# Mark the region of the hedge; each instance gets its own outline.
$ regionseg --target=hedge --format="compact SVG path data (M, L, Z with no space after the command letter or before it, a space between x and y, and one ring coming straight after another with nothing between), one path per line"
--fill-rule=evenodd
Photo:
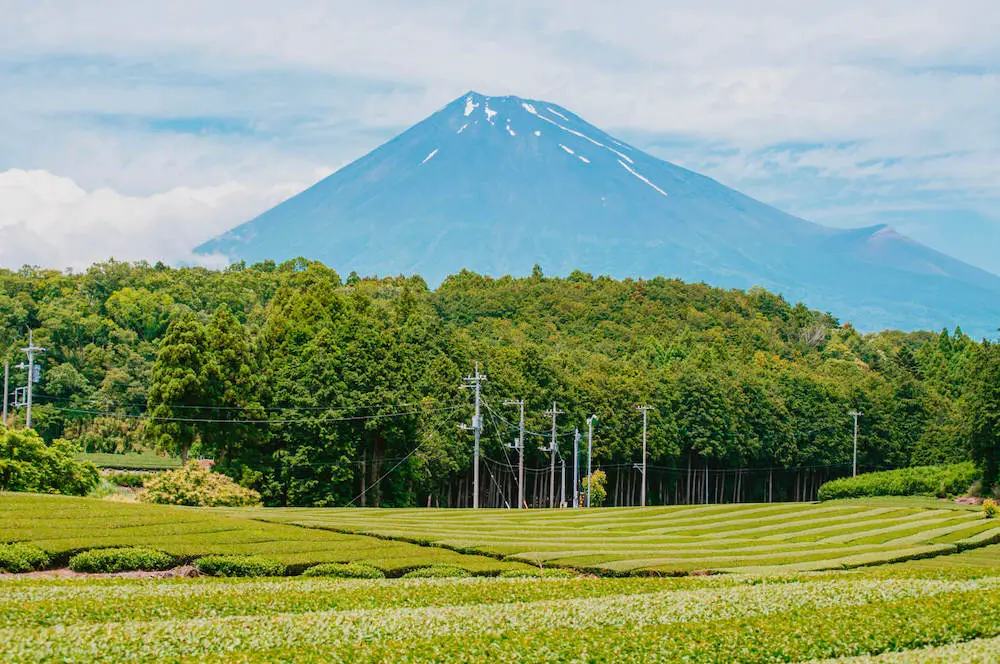
M924 466L861 474L856 477L833 480L822 485L818 493L819 500L824 500L878 496L903 496L918 495L944 497L951 495L965 494L969 488L979 477L979 472L971 462L958 464L938 466Z
M303 576L316 577L350 578L359 579L376 579L385 578L384 572L374 566L362 563L328 563L314 566L307 569L303 572Z
M14 573L29 572L45 568L50 564L51 558L48 553L32 545L20 543L12 543L10 544L0 544L0 571Z
M251 577L282 576L286 574L287 569L285 565L272 559L261 556L249 555L214 555L200 558L194 563L199 572L212 576L231 577Z

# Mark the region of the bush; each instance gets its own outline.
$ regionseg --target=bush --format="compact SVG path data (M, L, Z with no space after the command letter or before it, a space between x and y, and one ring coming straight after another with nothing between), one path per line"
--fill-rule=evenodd
M877 496L898 496L919 495L945 497L950 495L965 494L980 474L971 462L951 465L914 467L895 470L861 474L856 477L833 480L822 485L818 493L819 500L823 500Z
M403 578L409 579L424 578L467 578L473 575L467 570L459 567L448 565L439 564L415 569L403 575Z
M588 487L590 487L591 497L591 507L601 507L607 498L606 487L607 475L602 470L594 470L591 476L585 477L582 484L581 501L581 505L586 506L586 498Z
M982 504L983 513L985 518L989 519L997 517L1000 512L1000 507L997 502L992 499L985 499Z
M13 431L0 424L0 490L8 491L48 493L59 493L73 495L85 495L98 484L100 477L97 469L92 463L79 461L74 457L80 451L69 441L58 439L48 445L32 430Z
M500 578L574 578L580 575L572 570L561 568L554 568L532 569L524 568L526 569L512 569L502 571L499 575Z
M143 487L146 480L152 478L151 474L134 472L116 472L103 476L107 481L119 487L137 489Z
M326 577L360 579L376 579L385 578L385 574L379 569L373 566L362 563L348 563L344 564L336 563L328 563L314 566L307 569L303 572L303 576L314 577Z
M140 570L147 571L164 570L173 567L177 561L174 557L164 552L149 548L141 547L128 547L122 548L92 549L73 556L69 561L69 568L76 572L111 573Z
M213 576L230 577L252 577L283 576L286 572L286 565L262 556L248 555L244 556L236 555L214 555L204 557L195 561L195 566L201 573Z
M261 498L258 492L240 486L227 476L213 472L193 461L181 468L149 477L144 483L145 490L143 500L154 503L176 505L199 506L226 506L233 507L259 505Z
M20 543L12 543L10 544L0 544L0 571L13 573L28 572L45 568L50 564L51 559L48 553L32 545Z

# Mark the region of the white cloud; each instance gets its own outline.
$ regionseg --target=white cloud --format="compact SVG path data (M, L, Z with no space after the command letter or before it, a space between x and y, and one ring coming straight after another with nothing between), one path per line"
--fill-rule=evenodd
M0 173L0 267L16 268L27 263L60 268L70 267L81 269L94 262L109 259L199 263L217 267L226 263L223 258L194 256L191 251L193 247L236 224L242 222L302 189L302 184L287 184L258 189L234 182L198 188L181 187L149 196L127 196L107 187L87 191L68 178L56 176L46 171L9 170Z

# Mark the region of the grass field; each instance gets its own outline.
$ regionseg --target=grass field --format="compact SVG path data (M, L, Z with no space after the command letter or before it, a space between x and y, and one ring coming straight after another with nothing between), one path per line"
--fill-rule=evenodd
M76 456L79 460L92 462L99 468L126 470L164 470L177 468L181 467L181 459L173 457L165 457L149 452L121 454L105 453L82 453Z
M650 570L666 574L706 570L754 573L767 573L839 569L946 555L1000 541L1000 522L983 519L977 510L929 499L886 498L867 501L841 501L819 504L766 504L544 511L373 510L351 509L275 509L238 511L241 515L275 522L409 540L537 564L558 565L611 574Z
M262 554L298 569L322 562L367 561L382 569L389 575L397 575L414 568L438 564L457 565L478 574L496 573L507 569L523 567L520 563L504 562L486 557L465 555L444 549L423 547L412 544L244 519L202 509L124 503L60 496L0 493L0 542L30 542L51 553L63 564L71 554L87 549L118 546L149 546L189 559L209 554Z

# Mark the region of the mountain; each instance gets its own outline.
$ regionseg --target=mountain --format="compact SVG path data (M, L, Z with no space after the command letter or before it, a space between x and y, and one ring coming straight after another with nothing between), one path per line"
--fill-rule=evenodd
M759 285L833 314L863 330L961 327L974 334L992 334L1000 323L1000 278L926 247L885 226L846 230L828 228L787 214L708 178L650 155L607 134L566 109L547 102L513 97L488 97L471 91L365 156L267 212L196 248L197 252L253 262L304 257L322 260L342 273L422 275L431 285L464 268L496 276L528 274L535 263L551 275L565 275L574 270L620 277L672 276L727 287L746 288Z

